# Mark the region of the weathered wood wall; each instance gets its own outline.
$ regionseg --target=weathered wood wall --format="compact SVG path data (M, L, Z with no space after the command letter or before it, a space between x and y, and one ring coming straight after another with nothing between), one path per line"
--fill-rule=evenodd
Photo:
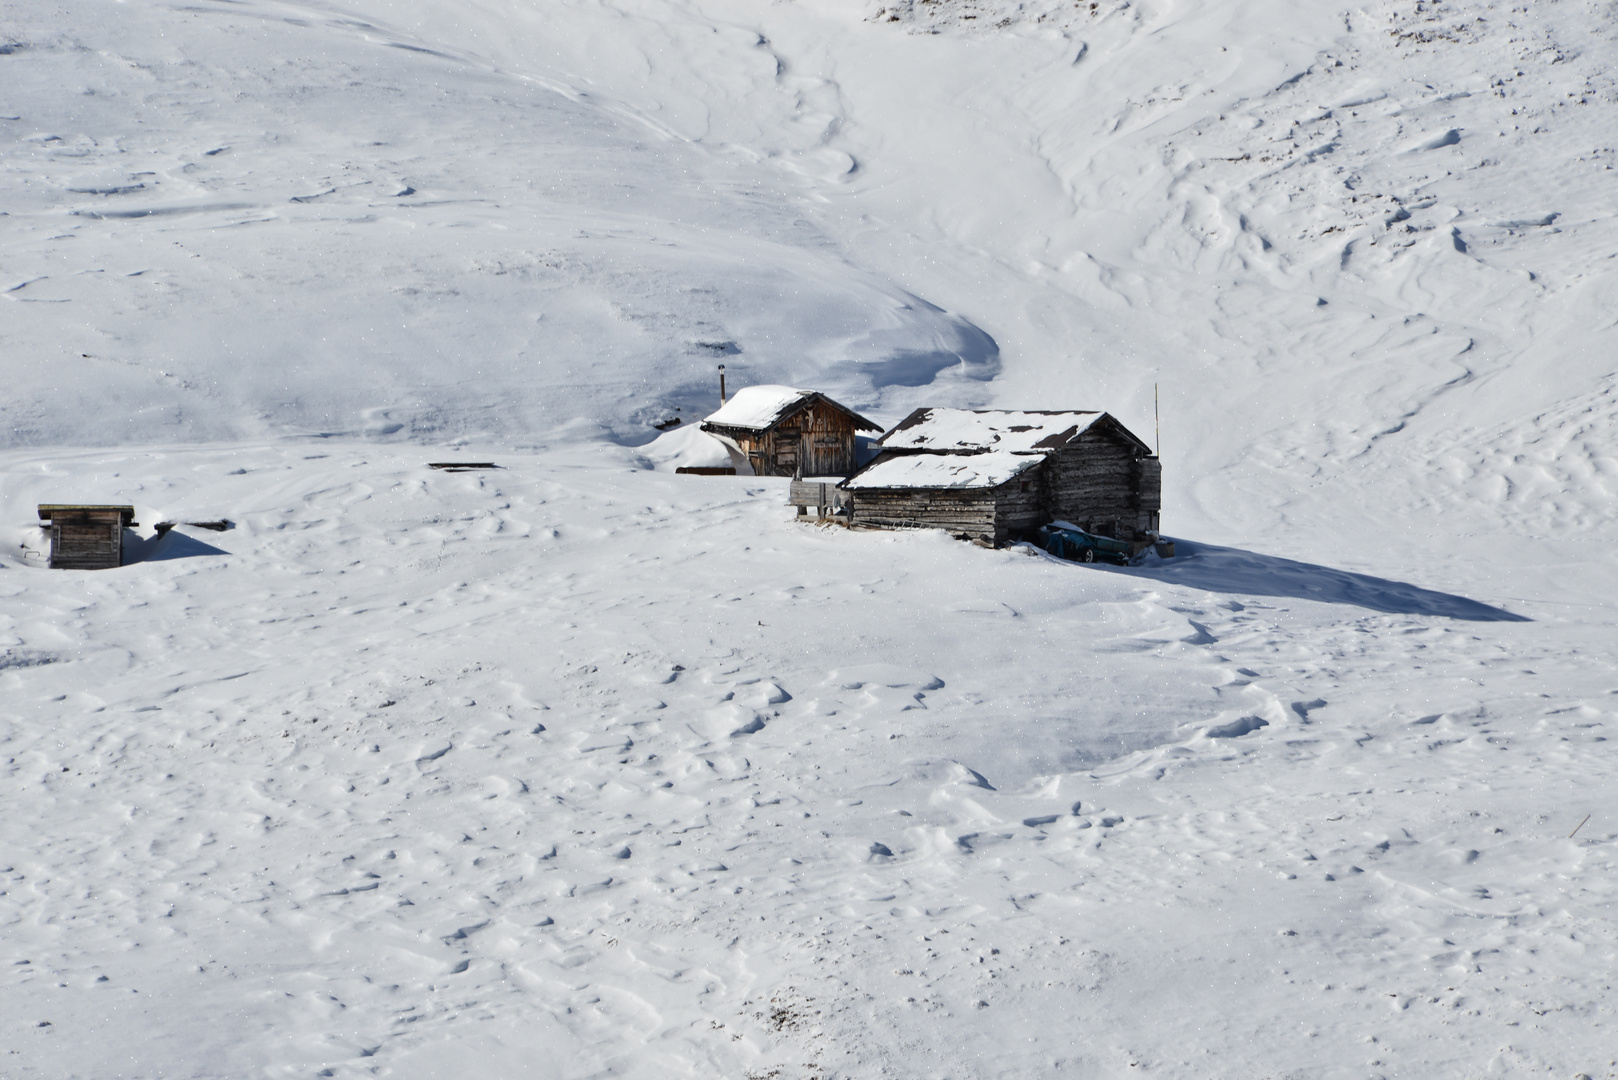
M801 462L803 476L847 476L854 471L856 464L855 423L848 414L821 399L789 415L762 433L730 428L720 429L741 447L757 476L796 476Z
M855 422L849 415L821 401L806 411L802 439L803 476L848 476L857 467Z
M1003 542L1015 531L1033 529L1046 520L1044 470L1041 466L994 488L966 489L864 489L853 492L852 522L859 524L940 528L953 533Z
M794 480L789 486L788 504L801 507L816 507L822 509L832 509L844 507L850 502L850 493L838 487L836 481L802 481Z
M851 521L856 524L904 527L931 527L976 537L992 538L996 537L996 494L994 489L879 489L853 491Z
M1041 465L994 489L996 508L996 541L1004 541L1012 531L1032 530L1050 519L1046 509L1048 481L1048 465Z
M96 515L81 517L59 517L51 520L49 567L65 569L104 569L122 566L122 520L117 516Z
M1047 510L1052 518L1070 521L1091 532L1131 540L1136 533L1156 530L1161 498L1161 467L1157 459L1141 457L1135 444L1107 432L1091 430L1083 434L1071 444L1050 457L1045 467L1049 474Z
M794 476L801 462L804 477L849 475L855 468L855 429L853 420L845 413L821 400L784 418L765 434L769 444L763 449L767 471L763 475Z
M1160 518L1162 483L1161 460L1155 457L1139 459L1138 463L1141 473L1139 484L1139 496L1141 519L1148 522L1140 527L1145 531L1156 533L1160 531Z

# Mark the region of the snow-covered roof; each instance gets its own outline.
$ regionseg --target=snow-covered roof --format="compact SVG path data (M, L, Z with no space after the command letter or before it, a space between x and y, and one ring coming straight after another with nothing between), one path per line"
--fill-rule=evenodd
M779 385L763 384L741 388L718 410L704 419L701 424L703 430L712 432L710 427L731 428L761 431L766 430L805 404L821 401L849 415L853 419L855 430L878 431L880 427L852 410L818 392Z
M720 409L706 417L704 423L720 426L765 430L816 392L780 385L764 384L745 387L735 392Z
M953 488L970 489L995 487L1042 463L1046 456L1043 452L1019 453L1003 449L971 454L950 454L930 453L885 455L843 484L846 489Z
M1058 449L1106 414L1098 411L1039 411L924 408L917 410L879 440L885 448L900 450L963 451L998 450L1017 452L1035 452Z

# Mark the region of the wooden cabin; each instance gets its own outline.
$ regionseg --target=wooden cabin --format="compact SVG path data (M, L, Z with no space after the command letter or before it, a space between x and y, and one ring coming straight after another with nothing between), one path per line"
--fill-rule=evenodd
M103 569L120 567L123 561L123 530L134 525L134 508L130 506L98 505L42 504L37 507L40 520L48 523L50 543L48 567L67 569Z
M820 393L776 385L744 387L701 423L700 429L714 436L747 462L756 476L846 477L857 468L856 434L861 431L881 431L879 426Z
M918 409L878 441L881 451L871 463L840 485L851 494L850 523L878 526L943 528L958 536L996 543L1054 520L1067 521L1093 533L1131 542L1146 542L1158 535L1161 498L1161 464L1146 444L1105 412Z

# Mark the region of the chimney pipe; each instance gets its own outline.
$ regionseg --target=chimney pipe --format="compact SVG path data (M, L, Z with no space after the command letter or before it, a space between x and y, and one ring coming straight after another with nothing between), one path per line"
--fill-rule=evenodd
M718 365L720 388L720 397L722 407L726 402L725 364Z

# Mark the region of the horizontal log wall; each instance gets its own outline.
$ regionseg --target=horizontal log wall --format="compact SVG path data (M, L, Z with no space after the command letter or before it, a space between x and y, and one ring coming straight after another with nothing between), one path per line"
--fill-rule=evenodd
M992 489L950 489L862 490L856 492L852 521L859 523L930 527L1003 541L1014 531L1033 529L1047 520L1044 469L1039 467Z
M49 565L53 568L76 569L98 569L119 567L122 562L122 525L57 520L53 522L51 528L51 547Z
M996 505L993 491L985 489L967 490L932 489L860 490L853 492L852 521L856 523L885 525L924 526L981 536L994 536L996 531Z
M1143 530L1157 532L1159 528L1161 501L1161 460L1154 457L1139 460L1141 472L1139 501L1141 516L1149 522L1142 526Z
M1124 539L1155 527L1160 505L1160 464L1153 458L1137 458L1138 448L1132 443L1108 433L1089 431L1058 453L1046 464L1050 474L1048 510L1053 517L1067 520L1096 532L1117 534Z
M996 505L996 538L1003 541L1013 531L1032 530L1050 519L1046 509L1048 481L1046 465L1041 465L994 489Z

